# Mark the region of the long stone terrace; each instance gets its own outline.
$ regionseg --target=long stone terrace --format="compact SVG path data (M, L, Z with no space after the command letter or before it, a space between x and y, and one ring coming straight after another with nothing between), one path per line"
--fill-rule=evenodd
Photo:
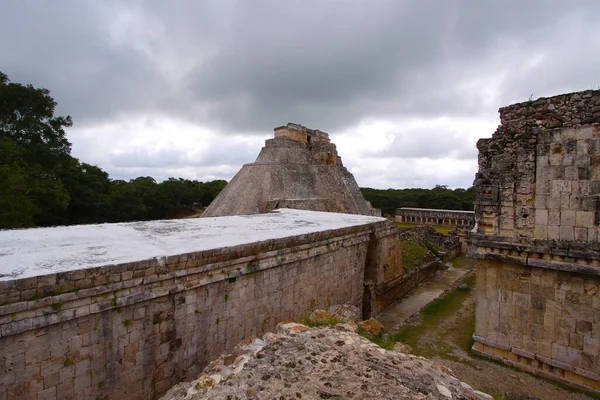
M274 329L278 322L299 319L306 311L343 303L362 305L364 289L365 269L370 258L390 265L390 261L384 257L367 256L380 247L388 252L387 238L398 238L388 221L376 217L282 209L277 212L257 215L0 231L0 399L67 399L100 398L155 399L180 381L193 379L209 361L230 350L241 339Z
M474 211L451 210L435 209L413 208L397 208L396 213L395 222L406 223L412 223L428 225L470 226L473 226L475 222L475 215Z

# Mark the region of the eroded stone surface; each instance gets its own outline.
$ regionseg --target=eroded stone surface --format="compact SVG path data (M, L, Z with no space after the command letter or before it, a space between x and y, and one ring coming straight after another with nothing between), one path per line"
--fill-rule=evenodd
M297 399L394 399L398 398L417 399L487 399L486 395L476 391L453 376L450 371L423 358L394 351L387 351L354 333L332 327L297 329L299 324L280 324L278 334L268 334L249 343L245 342L235 348L234 354L223 356L211 363L197 380L175 386L161 399L166 400L229 399L270 399L274 398Z

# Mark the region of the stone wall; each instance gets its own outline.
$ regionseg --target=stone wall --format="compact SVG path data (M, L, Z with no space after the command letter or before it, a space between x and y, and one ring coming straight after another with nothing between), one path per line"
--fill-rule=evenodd
M511 364L543 376L579 386L584 389L600 391L600 299L598 292L600 285L600 275L577 274L567 271L533 267L499 261L486 260L477 267L477 307L474 352L485 355L491 355Z
M365 293L363 300L363 317L366 319L377 314L392 302L403 296L402 288L405 284L405 272L402 265L402 259L400 242L398 239L398 229L391 222L387 224L385 229L381 229L377 231L373 231L369 245L364 279Z
M278 322L298 319L307 311L341 303L362 304L365 267L379 275L377 268L402 269L393 263L401 261L392 246L396 233L386 221L377 223L194 253L184 254L137 262L54 274L0 283L0 399L80 399L109 398L154 399L180 381L193 379L210 360L231 349L241 339L274 329ZM372 249L381 249L382 256L373 255Z
M448 210L426 209L414 208L397 208L395 218L396 222L405 223L412 223L428 225L442 225L465 226L473 226L475 221L474 212L472 211Z
M477 309L474 351L494 357L532 371L589 390L600 391L600 244L598 240L600 191L600 91L584 91L517 104L500 109L501 124L491 139L481 139L477 144L479 151L479 171L475 178L476 194L475 211L478 232L471 233L469 255L482 260L477 268Z

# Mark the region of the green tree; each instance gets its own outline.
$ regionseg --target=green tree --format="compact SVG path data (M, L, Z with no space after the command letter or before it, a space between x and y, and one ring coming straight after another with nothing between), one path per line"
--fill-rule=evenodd
M72 158L60 169L60 178L70 198L70 200L64 214L64 224L83 224L109 222L110 202L109 192L110 180L108 174L100 168L96 166L84 163L80 163L77 159Z
M57 222L57 216L61 215L68 205L69 197L60 180L57 172L61 164L70 160L70 144L66 138L64 128L72 125L70 117L54 116L56 103L47 89L39 89L32 86L9 82L8 76L0 72L0 139L3 143L0 147L0 168L4 171L0 176L0 186L4 189L0 194L0 204L14 203L19 198L25 203L12 205L11 217L3 217L1 227L16 227L36 225L51 225Z
M227 182L223 180L215 180L208 182L200 184L200 194L199 199L201 206L205 207L209 205L220 192L227 184Z
M458 188L453 190L443 185L437 185L431 189L416 188L408 189L393 189L381 190L369 188L361 188L361 191L366 199L370 201L374 207L382 209L383 213L389 215L395 214L396 208L404 207L427 208L432 208L458 210L473 210L473 204L475 197L475 190L473 186L467 189Z
M26 183L28 176L25 163L20 159L18 149L11 139L4 137L0 137L0 228L15 228L33 226L35 225L35 216L39 211L34 202L33 197L29 194L30 190Z
M109 222L123 222L128 221L143 220L147 219L147 210L139 193L136 192L134 185L122 180L110 181L109 191L110 205Z

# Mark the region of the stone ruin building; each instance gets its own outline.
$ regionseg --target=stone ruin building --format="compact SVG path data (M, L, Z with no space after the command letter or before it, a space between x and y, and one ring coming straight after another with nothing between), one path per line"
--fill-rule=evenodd
M401 207L403 208L396 208L395 221L401 223L412 223L428 225L443 225L461 227L473 227L475 219L474 216L474 211L454 210L432 209L417 208Z
M365 200L353 176L343 165L335 145L331 142L327 133L317 130L310 129L298 124L289 123L274 129L274 138L268 139L254 163L244 165L224 189L207 208L202 216L209 217L252 214L268 212L277 208L286 208L367 215L380 215L380 210L373 209L370 203Z
M600 393L600 120L600 90L561 95L513 105L499 109L501 124L491 139L479 139L479 171L474 182L477 194L475 205L477 231L472 234L469 255L481 260L477 267L477 309L473 351L519 367L528 371L584 389Z

